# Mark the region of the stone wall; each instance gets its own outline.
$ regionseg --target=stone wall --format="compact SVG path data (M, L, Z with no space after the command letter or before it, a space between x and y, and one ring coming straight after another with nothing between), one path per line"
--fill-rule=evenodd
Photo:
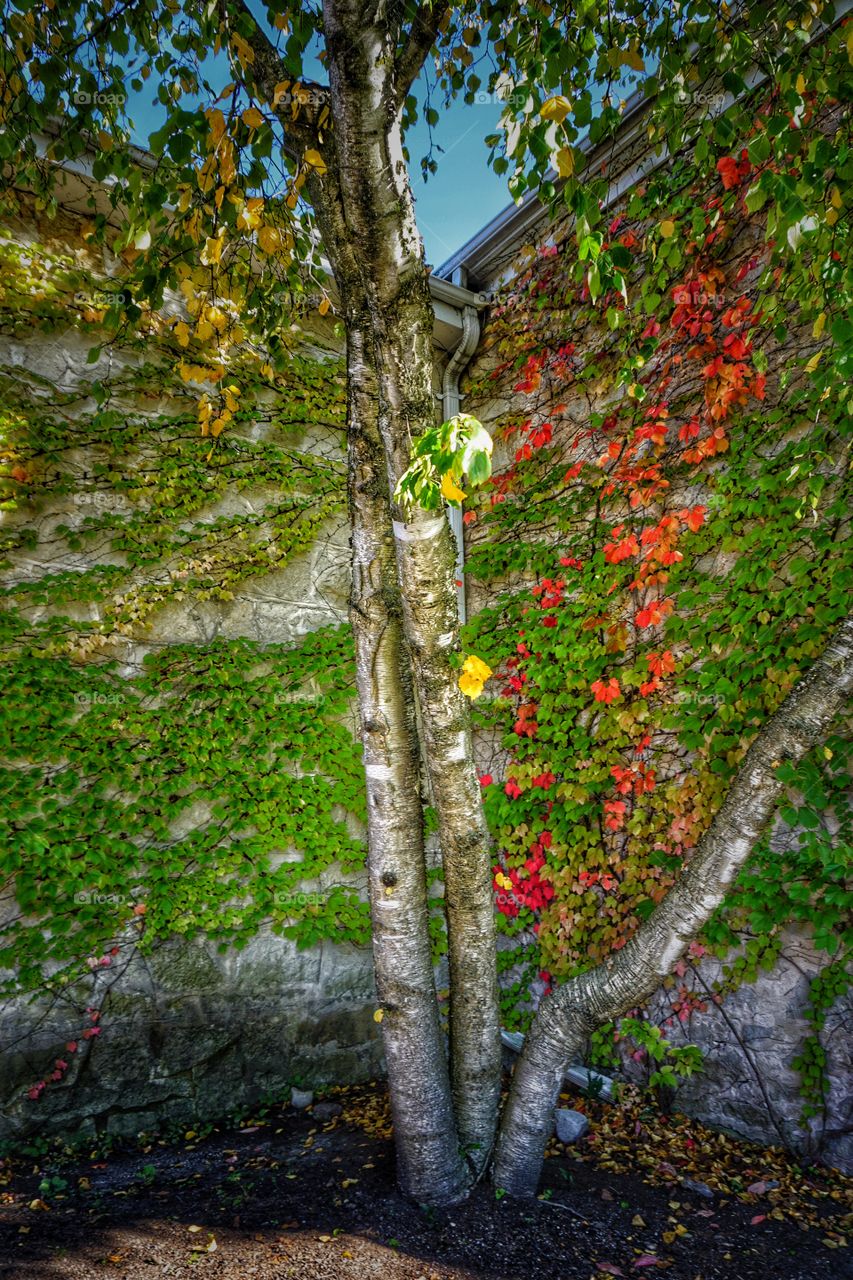
M131 947L109 968L62 989L56 998L11 998L0 1010L0 1136L58 1132L133 1133L171 1119L192 1120L279 1095L296 1078L312 1083L369 1079L382 1071L381 1043L372 1014L375 1006L370 948L326 940L306 950L263 927L244 949L220 952L214 943L176 938L143 955ZM113 273L116 263L87 249L80 218L63 214L51 224L29 210L3 236L14 270L5 273L0 326L0 372L5 387L24 387L32 399L56 403L75 421L91 420L93 382L109 388L109 405L132 420L169 421L188 408L155 336L149 349L118 342L90 363L87 352L103 335L89 316L71 322L62 308L86 309L74 290L73 270ZM346 622L349 584L349 551L345 512L340 502L293 556L278 557L271 538L270 568L239 579L229 598L173 588L181 557L172 552L152 568L141 567L120 584L126 597L140 585L161 584L164 597L144 622L108 636L93 658L118 660L121 679L139 678L146 657L176 643L205 646L247 638L264 647L294 644L317 628ZM91 518L131 517L151 504L128 499L103 473L104 450L81 442L42 465L32 489L3 520L10 547L4 585L48 583L62 573L85 575L96 565L125 565L126 556L111 549L108 529L99 543L74 541ZM272 421L278 395L259 389L257 418L239 427L248 444L270 440L295 459L316 458L341 465L343 420L312 411L310 395L291 388L291 421ZM234 484L175 523L188 532L272 510L278 496L271 484ZM296 353L317 363L330 386L339 378L340 343L329 320L318 318L296 347ZM322 894L343 881L365 897L364 876L332 865L300 887ZM57 1059L69 1062L65 1074L36 1101L26 1096L29 1085L45 1076ZM81 620L106 616L110 595L100 603L70 602L59 611ZM211 820L202 800L181 819L185 831ZM104 1008L99 1034L84 1038L87 1007ZM0 920L9 921L16 912L7 887L0 892ZM24 613L37 625L51 609L25 599ZM35 323L27 316L20 289L35 296ZM351 836L363 834L359 821L348 818ZM133 449L145 454L146 442L135 437ZM181 301L172 297L165 310L175 312ZM21 530L31 530L33 541L20 541ZM297 856L282 846L280 861Z
M187 1122L211 1118L285 1095L291 1082L312 1085L373 1079L383 1071L382 1052L375 1022L371 950L327 942L302 952L289 940L266 934L259 936L242 951L218 955L211 943L169 942L145 958L137 955L111 990L100 1038L79 1043L73 1058L65 1047L81 1028L79 1011L72 1001L26 1007L19 1001L0 1013L2 1137L60 1133L132 1135L172 1121ZM35 1104L24 1089L57 1058L71 1060L71 1071ZM90 989L80 995L96 1002L100 992Z
M325 941L301 952L292 941L263 930L244 950L219 953L212 943L175 940L159 945L147 958L136 953L121 974L98 975L57 1002L13 1000L0 1011L0 1135L63 1131L125 1133L145 1129L169 1119L192 1120L280 1093L294 1079L315 1083L367 1079L382 1070L369 949ZM791 1061L804 1034L808 978L819 966L806 937L792 933L774 970L741 988L720 1010L715 1006L674 1031L706 1050L706 1070L679 1090L675 1104L709 1122L761 1141L805 1143L795 1124L800 1105ZM175 642L198 644L248 637L262 645L291 643L317 627L345 619L348 584L347 531L339 515L326 521L309 546L277 568L242 580L230 599L171 599L156 611L148 628L125 635L114 648L126 677L139 672L146 654ZM92 339L77 326L58 323L48 333L37 328L0 326L0 367L4 375L73 395L99 377L120 383L122 368L142 365L144 352L107 353L93 366L86 361ZM46 573L84 571L92 556L53 539L58 525L80 526L95 509L109 510L108 490L96 503L90 484L96 457L83 447L68 461L82 488L31 504L6 520L9 529L28 521L38 532L38 544L13 550L6 581L31 581ZM853 1162L845 1086L850 1074L849 1007L834 1009L826 1030L830 1084L825 1154L840 1165ZM35 1104L26 1097L27 1086L80 1035L82 1007L100 1003L109 976L109 1013L98 1036L80 1043L67 1074ZM309 413L277 437L304 454L340 459L340 428L312 420ZM262 510L272 495L266 490L231 489L195 517L200 520ZM497 387L491 400L464 406L493 424L514 407L512 395ZM330 326L319 323L306 348L316 357L334 356L338 345ZM154 387L142 409L153 418L176 410L172 393ZM82 252L74 226L60 222L59 233L74 254ZM493 358L486 343L473 369L481 379ZM304 888L320 890L340 878L333 868ZM261 418L248 434L259 440L271 429ZM710 984L716 973L707 958L699 970ZM25 243L27 228L12 229L18 243ZM497 275L505 275L508 263L498 255ZM486 599L474 591L469 602L475 607ZM479 285L493 288L498 276Z

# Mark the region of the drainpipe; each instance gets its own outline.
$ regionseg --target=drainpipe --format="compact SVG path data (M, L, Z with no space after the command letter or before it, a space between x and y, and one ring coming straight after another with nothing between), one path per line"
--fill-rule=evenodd
M442 401L443 421L447 421L459 412L461 398L459 388L459 380L478 344L480 333L480 326L476 308L467 304L462 310L462 336L458 345L451 353L444 371L442 387ZM449 507L448 512L449 521L457 546L456 579L461 584L457 588L459 623L465 623L467 616L464 577L464 536L463 513L461 507ZM454 283L463 283L454 279Z

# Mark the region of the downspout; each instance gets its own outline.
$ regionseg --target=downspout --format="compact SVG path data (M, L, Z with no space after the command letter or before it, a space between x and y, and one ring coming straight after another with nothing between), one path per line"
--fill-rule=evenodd
M447 421L459 412L461 399L458 381L477 347L480 335L480 325L476 308L467 304L462 311L462 336L457 346L451 353L444 371L442 386L442 403L443 421ZM448 512L450 526L456 542L457 551L456 570L458 610L460 623L465 623L467 616L464 576L464 535L463 512L461 507L449 507Z

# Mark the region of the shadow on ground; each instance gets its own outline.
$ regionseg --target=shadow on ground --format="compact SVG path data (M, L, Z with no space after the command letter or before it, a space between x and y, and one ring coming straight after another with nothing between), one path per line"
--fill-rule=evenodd
M664 1272L672 1280L837 1280L849 1263L846 1234L853 1223L850 1181L822 1170L803 1171L781 1153L734 1142L681 1117L666 1117L636 1100L621 1108L586 1102L593 1130L577 1149L552 1144L539 1199L526 1205L481 1186L465 1204L443 1212L423 1211L396 1192L385 1090L371 1086L331 1093L342 1112L320 1121L312 1113L277 1107L240 1126L209 1126L205 1136L189 1131L178 1142L154 1139L103 1154L9 1159L0 1201L0 1278L6 1280L155 1280L187 1277L250 1280L523 1280L591 1280L606 1276L647 1277Z

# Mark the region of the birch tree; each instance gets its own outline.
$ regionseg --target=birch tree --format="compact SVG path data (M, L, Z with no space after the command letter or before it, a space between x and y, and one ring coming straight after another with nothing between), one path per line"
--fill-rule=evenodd
M126 211L125 262L155 304L174 280L176 263L194 255L211 268L211 303L224 275L243 292L245 324L262 338L290 319L268 283L272 277L296 300L316 262L308 227L315 224L334 278L347 345L347 451L353 582L350 614L357 651L357 689L368 798L368 869L376 979L402 1190L426 1205L457 1202L490 1167L497 1185L522 1196L534 1193L563 1072L594 1028L647 997L716 908L773 811L781 787L774 770L819 743L849 690L853 667L853 626L846 624L754 741L727 798L674 890L618 955L565 984L542 1002L517 1069L497 1140L501 1068L490 845L473 757L468 704L458 680L461 657L450 533L437 501L404 500L417 445L434 425L432 311L405 150L406 130L420 111L414 87L427 65L441 92L471 101L482 85L513 90L491 153L516 198L532 189L573 209L580 243L592 234L600 191L581 172L580 131L599 141L619 124L618 83L631 75L655 96L650 121L660 146L679 147L690 127L683 92L685 62L691 58L705 79L724 77L733 92L753 68L788 66L813 25L813 5L789 5L787 28L763 5L721 20L716 5L698 0L675 9L651 0L614 7L594 0L571 5L392 3L332 0L300 6L277 0L262 15L241 0L218 0L202 9L189 3L131 0L110 10L78 2L60 6L13 4L4 20L2 158L20 181L52 200L56 165L75 160L91 138L98 148L94 177L113 181L112 200ZM445 1055L430 957L419 768L422 761L438 818L450 968L450 1052ZM124 81L154 84L167 121L151 142L158 153L150 170L133 158ZM625 288L618 263L598 241L591 292ZM200 428L215 437L228 424L217 384L199 407ZM779 236L810 215L777 200L773 207ZM449 461L438 454L434 482Z

